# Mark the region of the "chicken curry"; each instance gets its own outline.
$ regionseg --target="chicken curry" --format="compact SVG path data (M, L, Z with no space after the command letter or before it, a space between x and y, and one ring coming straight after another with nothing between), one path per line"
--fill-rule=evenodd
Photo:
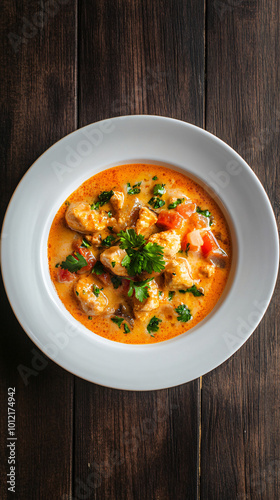
M58 295L66 308L77 320L94 333L114 341L132 344L148 344L170 339L189 330L209 314L221 296L229 274L231 262L231 240L228 226L222 211L203 187L181 173L162 166L139 164L132 164L114 167L96 174L85 182L65 201L56 214L50 230L48 242L48 254L50 275Z

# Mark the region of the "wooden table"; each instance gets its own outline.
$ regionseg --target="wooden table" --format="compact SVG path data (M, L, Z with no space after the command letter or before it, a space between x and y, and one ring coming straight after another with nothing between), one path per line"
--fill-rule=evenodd
M263 184L278 215L280 206L279 189L280 74L279 69L280 6L277 0L58 0L54 3L35 0L1 0L2 49L1 54L2 142L1 183L1 212L3 216L14 189L31 164L51 145L77 128L104 118L129 114L157 114L181 119L207 129L235 148L248 162ZM16 321L2 287L1 304L2 332L0 337L1 375L1 464L1 499L14 498L22 500L67 499L126 500L260 500L278 500L280 496L280 445L279 334L279 298L275 295L261 324L245 345L224 364L199 380L172 389L150 392L123 392L94 385L71 375L40 354ZM7 387L16 387L16 431L17 435L16 476L16 494L7 497ZM19 365L27 367L27 379L19 373ZM14 242L22 252L21 241Z

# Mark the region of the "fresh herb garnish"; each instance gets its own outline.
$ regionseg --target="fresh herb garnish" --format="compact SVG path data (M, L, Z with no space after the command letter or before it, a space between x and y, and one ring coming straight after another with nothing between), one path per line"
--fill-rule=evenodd
M114 289L118 289L122 284L122 279L120 277L116 276L111 276L111 281L113 285Z
M61 267L60 266L60 264L58 262L55 266L55 268Z
M76 295L79 296L79 292L77 291L76 290Z
M122 261L122 266L126 268L130 276L134 276L144 271L149 273L162 271L165 266L165 262L163 259L163 247L158 245L159 244L149 242L145 244L145 238L141 235L137 235L134 229L128 229L124 233L124 230L117 234L120 239L120 248L125 249L127 254Z
M165 205L165 201L157 197L153 197L149 200L148 204L152 206L153 208L157 209Z
M81 247L89 248L91 246L91 242L90 244L86 239L87 238L83 238L82 242Z
M70 203L67 199L67 201L65 201L65 205L68 206L70 205Z
M147 326L147 330L151 337L153 337L155 336L151 334L159 330L159 323L163 321L162 320L154 316L155 317L152 317Z
M116 238L112 235L108 235L106 238L101 241L101 245L109 248L110 247L111 247L113 242L114 242Z
M202 210L199 206L196 208L196 212L200 214L205 216L205 217L209 218L209 225L211 226L213 223L213 221L211 217L212 217L210 211L208 209L204 210Z
M193 286L188 288L185 290L179 290L180 293L191 293L195 296L197 297L200 296L204 296L204 293L198 289L197 290L197 286L194 284Z
M100 289L97 285L93 284L93 292L96 297L99 297L100 291L103 289Z
M158 179L157 175L156 177L155 175L152 179L153 181L154 179L154 181Z
M98 209L110 201L111 197L114 195L114 191L112 190L108 191L104 191L98 195L98 201L92 204L91 207L92 211L93 209L97 210Z
M96 203L91 204L91 210L98 210L100 205L100 202L96 202Z
M130 333L130 330L127 324L125 322L124 325L124 333L126 334Z
M108 229L111 231L113 231L113 227L111 226L107 226L107 230Z
M104 274L105 271L103 266L101 262L99 261L97 261L93 267L92 272L93 273L97 274L95 275L100 275Z
M88 316L88 319L91 320L92 320L92 316Z
M188 254L188 252L190 248L190 243L187 243L186 249L185 252L187 256Z
M189 321L192 317L189 308L184 304L182 304L176 308L175 307L175 311L178 315L177 320L181 322L185 322Z
M115 323L120 329L122 322L125 320L122 318L118 317L114 317L110 319L112 320L111 321Z
M159 196L161 197L166 191L164 186L166 185L164 184L156 184L154 187L153 192L155 196Z
M127 183L127 194L130 195L134 195L140 193L141 189L138 186L142 185L141 184L141 182L136 183L131 189L131 184L129 183Z
M159 297L162 296L163 292L164 291L159 291L158 293Z
M71 272L76 272L89 264L87 262L86 260L82 255L77 252L73 254L75 255L68 255L66 259L66 260L61 263L61 268L63 269L67 269Z
M177 207L178 205L183 203L184 202L184 198L180 199L178 198L177 200L172 203L168 205L168 209L173 209Z
M115 261L112 261L111 264L113 268L115 267L116 263Z
M109 218L111 218L113 214L111 213L113 212L109 211L107 213Z
M169 291L168 298L168 299L170 302L173 298L175 294L175 291Z
M131 297L133 293L134 290L135 292L135 297L141 302L149 297L148 290L151 286L147 284L154 278L149 278L145 280L140 282L135 282L131 280L130 281L130 285L128 293L128 296Z

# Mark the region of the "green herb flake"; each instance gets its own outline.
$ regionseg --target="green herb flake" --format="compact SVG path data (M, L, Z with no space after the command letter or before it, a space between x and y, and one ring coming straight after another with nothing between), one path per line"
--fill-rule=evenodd
M109 211L107 213L109 218L111 218L113 214L111 213L113 212Z
M131 188L131 184L129 183L127 183L127 194L130 195L134 195L140 193L141 189L137 186L140 186L141 182L136 184Z
M114 289L118 289L122 284L122 279L120 277L116 276L111 276L111 281L113 285Z
M60 264L58 262L55 266L55 268L61 267L60 266Z
M88 316L88 319L91 320L92 320L92 316Z
M140 282L135 282L131 280L130 281L130 285L128 293L128 296L131 297L134 291L135 293L135 297L141 302L142 302L149 297L148 290L150 287L149 282L153 280L153 278L149 278L145 280Z
M157 332L159 329L159 323L163 321L162 320L154 316L153 316L149 322L147 326L147 330L151 337L154 337L153 333Z
M83 238L82 242L81 247L88 248L91 246L91 242L90 244L86 239L87 238Z
M175 291L169 291L168 298L168 299L170 302L173 298L175 294Z
M125 322L124 325L124 333L126 334L130 333L130 330L127 324Z
M189 321L192 317L189 308L184 304L182 304L176 308L175 307L175 311L178 315L177 320L181 322L185 322Z
M112 261L111 264L113 268L115 267L116 263L115 261Z
M92 272L93 273L97 275L101 275L104 274L105 271L103 266L101 262L99 261L97 261L93 267Z
M157 197L153 197L149 200L148 204L152 206L155 210L156 209L160 208L165 205L165 201Z
M202 210L201 207L198 206L196 209L196 212L208 218L212 217L211 216L211 214L209 210L208 209ZM211 222L210 220L210 224L211 226Z
M183 203L185 199L184 198L180 199L178 198L176 201L168 205L168 209L173 209L177 207L178 205Z
M156 197L157 196L161 197L166 191L164 186L166 185L164 184L157 184L154 186L153 193Z
M65 205L68 206L70 205L70 203L67 199L67 201L65 201Z
M77 291L76 290L76 295L79 296L79 292Z
M93 290L92 290L95 296L98 297L99 297L101 289L100 291L100 289L97 285L93 284Z
M162 296L163 292L164 291L159 291L158 293L159 297Z
M100 205L100 202L96 202L96 203L91 204L90 208L92 209L90 210L98 210Z
M188 288L185 290L179 290L180 293L192 293L195 297L204 296L204 293L198 289L196 285L194 284L193 286Z
M185 252L187 256L188 254L188 252L190 248L190 243L187 243L186 249Z
M156 180L158 180L158 178L159 177L155 176L151 179L155 181Z
M112 320L111 321L115 323L120 329L122 322L125 320L122 318L118 317L114 317L110 319Z
M108 235L106 238L101 241L101 245L107 247L107 248L111 247L116 238L112 235Z
M66 259L66 260L61 263L61 268L63 269L67 269L71 272L76 272L89 264L87 262L86 260L82 255L75 251L74 255L68 255Z

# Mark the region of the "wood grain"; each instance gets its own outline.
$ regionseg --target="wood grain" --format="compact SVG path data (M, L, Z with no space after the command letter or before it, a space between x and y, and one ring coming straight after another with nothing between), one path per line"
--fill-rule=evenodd
M227 362L203 378L202 397L201 498L207 500L225 499L231 500L267 500L280 498L280 475L279 336L277 331L280 309L276 294L265 317L249 341ZM249 1L231 2L208 2L207 17L207 62L206 127L240 152L262 181L279 219L279 194L278 161L280 120L279 77L278 55L279 51L279 26L280 16L279 3L272 0Z
M79 126L112 116L139 113L159 114L184 119L203 127L204 43L204 1L193 2L160 0L152 1L107 1L91 2L91 8L85 3L80 3L79 30L81 37L79 43ZM78 497L83 487L87 498L102 500L151 500L188 499L193 500L197 498L199 417L200 409L198 380L174 389L144 393L123 392L99 387L77 379L75 387L75 420L74 497Z
M8 202L18 182L29 167L46 149L76 126L75 116L76 26L76 6L75 1L60 7L54 16L40 15L41 7L38 1L21 2L2 0L1 5L1 32L2 36L1 65L1 145L1 214L2 218ZM28 499L39 499L59 498L71 489L72 459L72 428L73 377L43 356L29 339L16 320L9 305L2 286L0 307L3 327L0 338L0 396L1 404L0 423L1 429L0 496L3 500L7 498L7 450L6 446L7 426L7 387L16 387L16 430L17 438L16 493L13 498ZM20 366L32 371L23 378L17 370ZM16 42L12 47L9 37L12 32L22 39L13 37ZM37 28L34 22L42 27Z

